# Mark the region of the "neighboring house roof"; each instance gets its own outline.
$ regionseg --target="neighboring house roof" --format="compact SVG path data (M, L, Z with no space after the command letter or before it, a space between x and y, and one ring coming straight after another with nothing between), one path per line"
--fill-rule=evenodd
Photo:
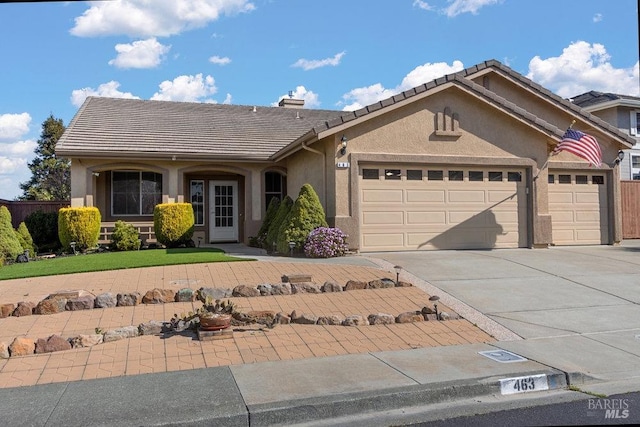
M222 159L226 161L266 161L275 152L318 124L345 113L340 111L258 106L259 107L198 103L138 100L97 97L88 97L81 107L56 145L56 154L65 157L126 157L165 158L175 156L182 159Z
M573 103L589 111L595 111L618 106L625 106L635 108L640 107L640 97L610 93L605 93L594 91L590 91L583 94L570 98Z
M542 96L570 114L578 117L597 126L626 145L632 146L637 141L633 138L622 132L614 126L567 100L558 96L547 89L518 73L496 60L490 60L465 69L456 73L450 74L400 93L391 97L344 115L315 127L300 138L278 152L271 158L278 160L298 150L301 143L310 144L323 137L333 132L341 131L353 121L357 121L380 110L398 104L415 97L425 92L447 84L454 84L475 95L480 96L493 105L527 122L545 133L555 135L558 139L562 138L564 131L540 118L467 78L472 77L482 70L489 69L499 72L517 82L522 86L533 89Z

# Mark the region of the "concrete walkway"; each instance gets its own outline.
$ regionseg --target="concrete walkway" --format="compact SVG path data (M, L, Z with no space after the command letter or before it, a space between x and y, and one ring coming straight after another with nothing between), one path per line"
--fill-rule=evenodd
M233 287L239 284L278 283L283 274L310 273L316 283L395 277L394 264L404 267L399 279L413 283L414 287L324 294L235 299L244 310L298 311L316 315L388 313L397 314L431 305L428 296L438 294L442 310L460 314L464 320L355 327L305 325L280 325L273 329L236 331L232 340L201 342L186 334L168 337L144 336L83 349L0 360L0 414L9 414L7 425L287 425L300 423L346 425L387 425L432 419L441 407L472 397L471 412L479 412L493 400L512 402L524 396L544 396L554 392L554 398L577 399L585 395L566 391L568 383L590 392L613 393L640 390L640 255L640 244L632 240L619 247L573 247L538 250L456 251L368 254L327 260L271 257L241 245L225 245L228 254L252 256L260 261L152 268L0 282L0 303L39 299L59 289L85 289L95 293L143 291L158 287ZM64 336L170 318L174 312L189 309L176 303L0 319L0 343L23 334L35 339L56 333ZM520 377L547 391L520 393Z

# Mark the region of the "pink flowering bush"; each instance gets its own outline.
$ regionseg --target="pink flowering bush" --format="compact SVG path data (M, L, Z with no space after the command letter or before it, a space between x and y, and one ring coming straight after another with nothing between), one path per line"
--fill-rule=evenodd
M319 227L311 231L309 234L304 245L304 252L307 257L314 258L326 258L342 256L347 252L348 246L346 242L347 235L342 232L339 228L323 227Z

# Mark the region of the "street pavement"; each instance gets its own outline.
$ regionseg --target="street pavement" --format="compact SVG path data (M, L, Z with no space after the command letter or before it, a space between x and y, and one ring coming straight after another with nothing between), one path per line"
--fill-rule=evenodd
M607 400L603 396L640 390L640 242L631 240L619 246L596 246L480 251L438 251L370 253L327 260L271 257L240 245L224 245L228 254L250 256L265 268L252 267L265 281L292 272L312 272L315 281L356 276L364 279L379 276L395 278L394 266L401 266L400 280L414 283L415 290L398 292L403 299L397 309L414 300L416 305L428 304L428 296L438 295L443 308L464 317L464 321L421 322L433 329L396 331L392 335L323 337L293 329L307 353L297 357L274 346L272 358L232 361L230 349L225 350L230 363L212 368L207 359L208 350L196 346L198 341L176 346L177 353L191 348L192 363L169 370L170 355L166 339L163 350L164 369L151 373L123 371L109 377L81 377L43 384L41 370L33 384L14 388L1 382L17 377L6 373L7 361L0 365L0 409L3 425L65 426L100 425L400 425L438 419L457 414L483 413L499 407L597 398ZM137 275L164 283L171 282L165 272ZM224 276L227 285L234 276L240 282L250 277L235 270ZM478 330L478 334L455 332L469 324ZM448 339L428 346L427 340L437 335ZM15 295L24 292L22 283L12 283ZM596 408L599 416L593 422L603 421L607 411ZM82 372L87 373L92 353L88 353ZM120 279L122 288L132 285L130 277ZM385 303L397 297L378 292ZM304 306L312 312L315 301L307 300ZM453 337L467 336L467 341L455 341ZM192 362L202 356L203 364ZM640 411L640 403L630 409ZM101 284L109 281L100 275ZM0 299L9 298L7 290Z

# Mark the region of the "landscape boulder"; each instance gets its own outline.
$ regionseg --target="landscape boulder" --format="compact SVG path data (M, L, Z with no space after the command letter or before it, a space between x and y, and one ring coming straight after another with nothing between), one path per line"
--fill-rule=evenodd
M154 289L147 291L142 298L142 303L147 304L162 304L171 302L175 302L175 298L176 292L172 289L166 289L154 288Z
M35 344L35 353L38 354L54 352L68 350L72 348L72 347L68 340L65 339L58 335L53 335L46 339L38 339Z
M9 347L9 352L11 357L20 356L24 356L34 354L35 350L35 343L33 340L26 337L16 337Z
M110 292L106 292L100 294L96 296L94 303L95 308L109 308L116 307L117 301L116 295Z

